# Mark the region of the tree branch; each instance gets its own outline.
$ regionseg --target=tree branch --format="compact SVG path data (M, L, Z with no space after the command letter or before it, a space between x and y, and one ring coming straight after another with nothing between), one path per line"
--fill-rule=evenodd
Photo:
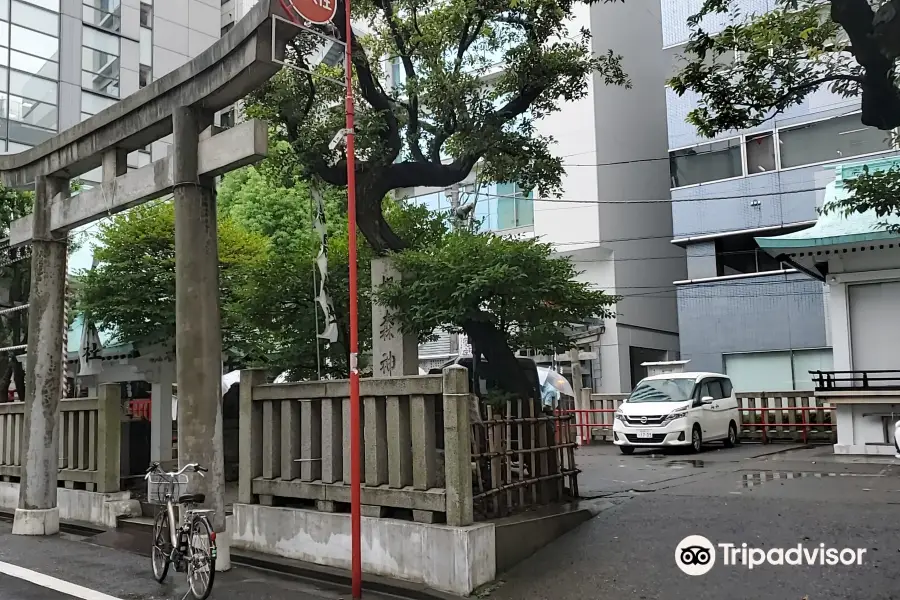
M407 80L413 84L408 93L407 109L409 120L406 130L406 136L407 144L415 159L425 163L426 159L419 144L419 103L418 92L416 88L417 77L407 44L407 40L404 36L394 16L394 10L391 0L379 0L379 5L382 9L393 39L397 47L400 59L403 65Z

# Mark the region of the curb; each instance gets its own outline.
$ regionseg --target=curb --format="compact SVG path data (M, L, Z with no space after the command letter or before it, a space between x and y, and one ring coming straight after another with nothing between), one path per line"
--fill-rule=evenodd
M349 571L252 552L238 552L231 550L231 560L234 565L282 574L312 581L317 583L328 584L349 590L351 586L351 576ZM457 600L461 597L443 593L420 585L398 581L373 575L363 574L364 590L382 595L411 600ZM60 521L60 531L67 534L89 537L116 530L101 528L93 525ZM15 512L0 509L0 521L13 522Z

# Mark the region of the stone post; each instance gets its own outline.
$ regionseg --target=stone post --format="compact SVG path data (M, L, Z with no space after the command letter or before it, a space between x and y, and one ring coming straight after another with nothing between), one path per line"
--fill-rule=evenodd
M172 460L173 455L172 440L173 429L172 424L172 394L173 374L171 366L166 365L159 368L154 375L155 380L151 384L151 442L150 459L164 464Z
M121 388L119 383L113 384L103 384L99 386L97 428L97 466L98 478L96 491L102 493L109 493L119 491L122 423Z
M22 535L53 535L59 532L59 514L57 502L57 486L59 430L57 421L59 404L63 391L62 386L63 359L61 351L66 324L64 320L67 239L65 235L55 240L50 227L50 201L59 194L68 197L70 183L64 179L37 176L33 214L33 233L28 321L28 346L25 378L24 457L18 501L12 533Z
M216 532L223 532L225 527L223 429L221 373L222 347L220 321L216 203L214 182L210 179L201 180L198 173L198 147L200 131L212 122L211 115L186 107L178 107L173 112L173 167L175 215L176 284L176 352L178 399L179 464L198 463L209 470L205 478L192 474L190 490L206 495L205 508L214 510L212 525ZM216 569L230 567L221 554Z
M472 524L474 519L471 456L471 426L469 418L469 403L470 397L468 373L467 369L457 364L443 369L443 401L444 423L446 510L447 524L453 526L464 526Z
M373 377L392 377L408 375L419 375L418 342L416 335L402 332L399 323L393 322L390 311L373 300L372 307L373 347L372 354ZM400 281L401 275L389 258L377 258L371 261L372 294L386 281Z
M575 412L576 438L581 444L585 444L588 431L586 425L589 418L589 413L583 412L590 407L585 406L582 401L582 369L580 359L580 351L578 347L573 347L569 352L571 367L572 386L574 393L574 409L579 412Z
M239 465L239 502L246 504L254 503L254 496L252 492L252 483L253 479L262 475L262 408L261 403L253 403L252 398L252 391L255 386L267 383L265 370L257 369L241 370L240 391L239 439L240 460Z

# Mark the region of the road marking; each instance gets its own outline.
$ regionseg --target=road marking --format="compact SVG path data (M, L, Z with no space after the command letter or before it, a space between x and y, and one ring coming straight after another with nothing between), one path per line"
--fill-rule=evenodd
M121 599L47 575L0 561L0 573L46 588L84 600L121 600Z

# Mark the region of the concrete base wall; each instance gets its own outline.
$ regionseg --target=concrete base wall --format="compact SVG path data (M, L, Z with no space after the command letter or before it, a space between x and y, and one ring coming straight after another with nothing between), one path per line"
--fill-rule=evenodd
M130 499L130 492L120 492L107 494L58 488L57 492L58 496L59 519L63 521L74 521L112 528L116 527L117 518L122 517L141 516L141 507L138 501ZM0 482L0 510L12 511L17 508L19 496L19 483Z
M852 444L848 445L834 444L834 453L840 455L858 455L881 456L887 456L892 457L896 454L896 450L893 446Z
M364 572L426 585L435 589L456 594L467 595L480 586L493 580L496 575L496 552L494 524L480 524L461 528L388 519L362 517L362 567ZM351 524L349 515L309 510L234 504L232 548L272 554L286 558L350 570L350 544Z

